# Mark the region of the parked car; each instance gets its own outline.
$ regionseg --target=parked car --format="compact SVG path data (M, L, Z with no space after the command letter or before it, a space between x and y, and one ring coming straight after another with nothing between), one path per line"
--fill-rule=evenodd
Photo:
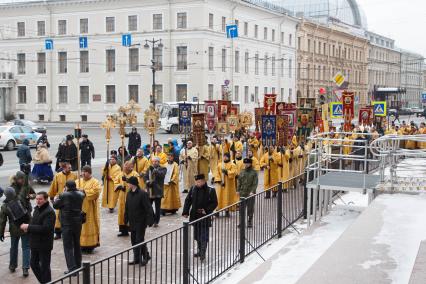
M30 147L35 147L38 139L41 135L41 133L35 132L32 128L28 126L8 125L0 126L0 147L10 151L14 149L19 145L21 145L24 140L28 138L29 142Z
M413 107L415 108L412 108L413 115L417 115L415 116L418 117L422 116L424 110L423 109L418 107Z
M399 115L412 115L413 113L412 109L410 108L400 108L398 111Z
M46 127L42 125L36 124L35 122L27 120L19 119L15 120L13 122L14 125L25 126L31 127L32 130L36 132L43 133L46 131Z

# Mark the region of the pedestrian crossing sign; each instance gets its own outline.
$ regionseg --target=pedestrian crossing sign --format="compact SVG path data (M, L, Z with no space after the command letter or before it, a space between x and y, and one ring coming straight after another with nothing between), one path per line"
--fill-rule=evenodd
M343 104L340 102L331 102L330 105L330 117L333 118L341 118L343 115Z
M383 117L387 115L387 106L386 101L374 101L373 104L374 116L379 116Z

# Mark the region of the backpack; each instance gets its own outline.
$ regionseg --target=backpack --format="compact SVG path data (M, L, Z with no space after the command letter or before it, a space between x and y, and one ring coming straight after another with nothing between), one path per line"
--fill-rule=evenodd
M20 200L16 199L8 202L7 202L6 206L9 212L13 222L16 222L24 217L28 214L28 210L23 206Z

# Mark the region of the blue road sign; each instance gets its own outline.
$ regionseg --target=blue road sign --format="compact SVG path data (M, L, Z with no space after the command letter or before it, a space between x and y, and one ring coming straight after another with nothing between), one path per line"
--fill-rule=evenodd
M422 103L426 103L426 92L422 94Z
M334 103L330 103L330 107L331 113L330 117L333 118L341 118L343 115L343 104L339 102L332 102Z
M123 34L122 37L122 46L126 46L127 47L131 46L132 42L132 39L131 34Z
M236 25L228 25L227 24L226 29L227 38L238 38L238 26Z
M374 115L377 116L386 116L387 112L386 101L377 101L373 102L373 107Z
M88 41L87 37L80 37L79 40L79 44L80 48L87 48L88 46Z
M51 39L46 39L45 42L45 49L48 50L53 50L54 46L53 44L53 40Z

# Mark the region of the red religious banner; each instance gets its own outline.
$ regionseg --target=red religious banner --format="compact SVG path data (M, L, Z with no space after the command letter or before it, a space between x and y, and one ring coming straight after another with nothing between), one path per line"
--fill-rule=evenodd
M366 107L359 109L359 125L371 125L372 123L372 108Z
M277 95L275 94L264 94L264 103L265 115L275 115L276 109L276 101Z
M344 91L342 95L343 112L344 126L344 130L347 131L351 131L351 128L352 120L354 117L354 94L355 93L351 92Z
M289 119L288 115L277 115L277 145L286 147L288 145L288 141L289 135L288 136L289 130Z
M200 146L204 146L206 142L205 137L205 125L204 121L205 115L204 113L193 113L192 116L192 132L195 145Z
M283 115L285 110L286 110L286 103L282 102L277 102L276 105L276 114L279 115Z
M218 103L218 121L221 122L226 122L226 118L228 114L229 116L231 109L231 101L221 100L219 100Z
M238 107L234 106L232 106L230 110L230 114L233 115L238 116L239 111L238 113Z
M216 125L217 112L217 108L216 101L205 101L205 105L206 119L207 126L209 133L213 133Z
M264 108L255 108L255 126L256 132L262 131L261 130L261 118L265 113L265 112Z

